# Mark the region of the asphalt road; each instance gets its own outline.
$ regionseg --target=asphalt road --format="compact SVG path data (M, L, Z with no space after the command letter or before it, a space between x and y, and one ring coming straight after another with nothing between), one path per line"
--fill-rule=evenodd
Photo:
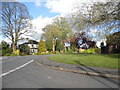
M114 79L111 80L111 81L105 78L92 76L79 74L74 73L70 72L60 71L44 67L38 65L31 60L35 60L41 58L41 56L17 56L11 57L11 56L9 57L3 57L2 62L2 76L1 74L2 80L2 88L118 88L118 80Z

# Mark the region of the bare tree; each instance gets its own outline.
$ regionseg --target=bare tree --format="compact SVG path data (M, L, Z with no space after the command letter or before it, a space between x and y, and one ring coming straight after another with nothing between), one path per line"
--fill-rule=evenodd
M83 6L79 7L79 5L76 5L78 4L80 3L76 3L76 4L75 10L76 8L77 10L77 12L76 12L71 15L72 17L72 21L70 21L74 24L73 25L77 31L82 31L86 32L90 35L91 32L94 38L98 37L98 39L100 39L105 38L108 34L109 36L110 32L117 32L120 25L120 19L119 15L120 11L119 6L120 2L114 1L115 2L111 1L113 2L96 2L89 4L91 3L84 3ZM97 31L94 31L96 33L93 33L93 32L94 28L96 30L97 27Z
M28 11L25 5L17 2L2 2L2 30L3 36L9 38L12 42L12 49L14 53L16 51L16 47L19 40L21 40L20 36L27 33L29 31L30 31L31 26L30 23L30 16Z

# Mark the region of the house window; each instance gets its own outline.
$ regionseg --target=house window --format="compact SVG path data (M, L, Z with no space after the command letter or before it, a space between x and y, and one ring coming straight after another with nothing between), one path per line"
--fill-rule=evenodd
M32 46L33 47L34 47L33 43Z

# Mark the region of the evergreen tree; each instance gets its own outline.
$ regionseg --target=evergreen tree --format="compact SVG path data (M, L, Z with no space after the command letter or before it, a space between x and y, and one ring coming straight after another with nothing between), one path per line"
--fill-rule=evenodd
M42 40L40 40L38 48L38 53L41 53L46 51L46 46L44 41Z
M3 41L2 40L0 47L1 47L0 52L2 52L2 56L6 55L10 55L12 52L12 50L7 42Z

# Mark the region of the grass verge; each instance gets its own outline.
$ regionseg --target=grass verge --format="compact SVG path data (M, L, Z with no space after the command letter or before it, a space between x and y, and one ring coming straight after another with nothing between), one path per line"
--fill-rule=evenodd
M90 66L97 67L113 68L117 69L118 67L120 70L120 65L119 67L120 63L120 54L61 54L63 55L59 55L49 56L48 59L51 60L63 63L71 64L82 65Z

